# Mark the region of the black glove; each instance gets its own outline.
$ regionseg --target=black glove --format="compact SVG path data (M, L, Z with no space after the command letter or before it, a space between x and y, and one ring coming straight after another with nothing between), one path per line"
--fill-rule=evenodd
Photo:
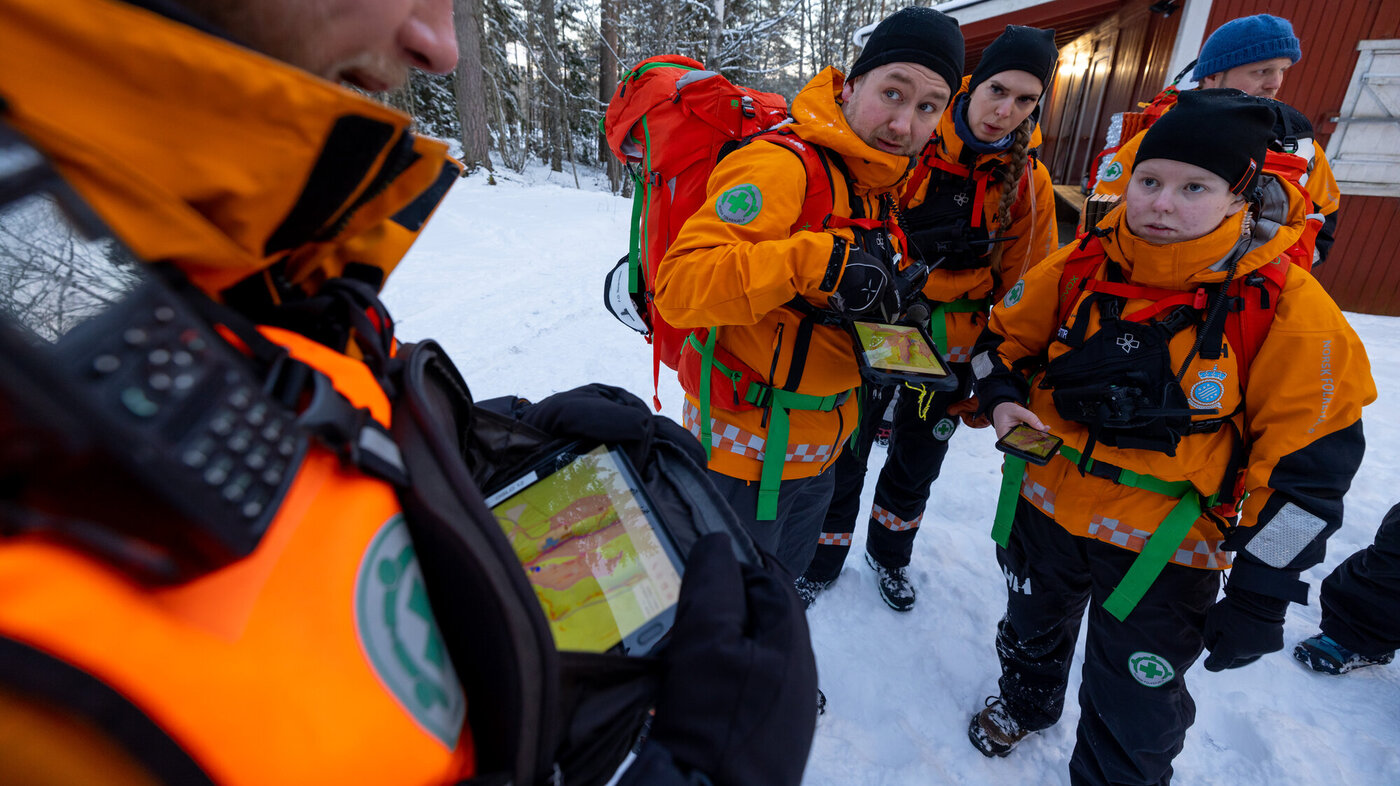
M1288 600L1269 596L1241 588L1227 586L1224 597L1207 610L1204 631L1204 643L1210 653L1204 664L1208 671L1216 672L1249 664L1266 654L1280 650L1283 646L1283 628Z
M893 321L901 312L901 305L891 269L881 258L853 247L848 251L838 284L828 300L829 307L836 312L850 318L877 317L886 322Z
M697 541L688 558L670 643L664 652L665 670L650 739L666 748L679 763L708 775L717 784L761 784L779 786L800 784L815 727L816 667L803 610L785 572L740 564L733 558L727 534L710 534Z

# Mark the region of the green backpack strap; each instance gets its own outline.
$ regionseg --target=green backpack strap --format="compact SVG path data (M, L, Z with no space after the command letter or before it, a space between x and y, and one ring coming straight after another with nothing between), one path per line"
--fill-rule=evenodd
M1177 551L1202 511L1202 497L1194 489L1184 494L1168 515L1158 526L1123 578L1103 604L1104 609L1121 622L1125 620Z
M1002 479L991 538L1002 548L1007 548L1014 515L1027 462L1023 459L1006 454L1003 460Z
M948 345L946 315L952 313L971 313L984 312L990 307L990 300L986 298L965 298L954 301L936 304L933 308L930 317L929 332L935 346L946 359L949 349Z
M1118 584L1103 603L1104 609L1121 622L1125 620L1178 550L1203 510L1214 505L1217 494L1205 499L1188 481L1166 481L1117 467L1119 484L1141 489L1178 499L1177 503L1155 530ZM1003 548L1007 547L1026 463L1021 459L1006 455L1003 465L1003 477L992 534L992 538ZM1082 457L1078 450L1063 445L1059 451L1063 457L1077 465ZM1086 465L1086 471L1091 470L1095 463L1091 458Z

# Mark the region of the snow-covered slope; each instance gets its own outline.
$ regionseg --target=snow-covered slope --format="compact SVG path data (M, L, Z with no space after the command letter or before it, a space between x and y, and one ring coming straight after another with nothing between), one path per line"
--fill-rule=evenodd
M1077 716L1078 665L1060 725L1025 742L1007 759L986 760L966 742L967 720L995 690L998 667L992 640L1007 591L988 536L999 478L999 460L990 430L957 432L918 537L911 570L920 594L914 611L899 615L882 604L862 555L863 526L843 576L808 612L829 712L820 721L807 771L808 784L1066 784ZM595 380L620 385L649 400L652 389L650 347L602 309L602 276L626 249L630 203L597 189L597 173L584 173L584 190L574 189L572 177L534 170L491 187L480 175L459 182L415 248L391 279L385 297L403 338L437 338L454 358L479 399L513 392L533 399ZM1381 395L1366 412L1367 458L1347 499L1347 523L1330 541L1326 562L1303 577L1313 585L1313 605L1289 609L1285 649L1243 669L1211 674L1198 663L1186 676L1198 706L1197 720L1176 763L1176 783L1233 786L1400 783L1400 665L1371 669L1338 678L1307 673L1287 655L1293 643L1317 631L1316 586L1335 564L1370 541L1381 516L1400 496L1393 467L1400 463L1400 373L1389 359L1400 356L1400 319L1355 315L1351 320L1368 346ZM664 367L659 387L665 414L678 418L681 393ZM878 448L871 468L884 459Z

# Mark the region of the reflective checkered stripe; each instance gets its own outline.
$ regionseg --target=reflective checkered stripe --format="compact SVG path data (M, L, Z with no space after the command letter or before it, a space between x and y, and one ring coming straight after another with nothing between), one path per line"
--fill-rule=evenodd
M711 416L710 420L712 446L716 449L727 451L759 461L764 460L765 438ZM827 444L817 445L805 443L788 444L785 461L791 463L818 463L827 461L831 457L832 446ZM695 438L700 439L699 409L687 399L683 408L683 423Z
M1222 569L1230 567L1231 561L1228 553L1221 550L1222 540L1201 540L1188 538L1183 541L1171 560L1174 563L1191 567L1210 569ZM1118 520L1095 515L1091 519L1088 531L1088 536L1138 552L1142 551L1150 534Z
M969 346L954 346L949 348L946 358L949 363L966 363L971 361L973 347Z
M852 533L830 533L822 532L818 539L818 545L826 545L850 547L852 543Z
M904 521L894 514L878 505L873 505L871 513L872 518L891 531L907 531L919 527L923 514L910 521Z
M1221 547L1223 540L1204 541L1187 538L1173 557L1172 562L1193 567L1212 569L1225 569L1230 567L1232 562L1229 552L1223 551Z
M1044 486L1031 480L1028 474L1023 477L1023 484L1021 490L1022 495L1029 501L1047 515L1053 517L1055 512L1055 493Z
M1091 519L1087 534L1091 537L1138 552L1142 550L1150 533L1136 528L1119 520L1105 517L1095 514Z

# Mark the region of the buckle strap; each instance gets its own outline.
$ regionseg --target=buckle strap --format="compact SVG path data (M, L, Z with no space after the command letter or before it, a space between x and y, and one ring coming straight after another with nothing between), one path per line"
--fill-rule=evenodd
M1173 498L1180 498L1194 488L1190 481L1165 481L1153 476L1142 474L1089 457L1084 469L1089 474L1118 484L1149 491ZM1078 466L1082 459L1082 453L1063 444L1060 449L1060 455Z
M742 397L745 402L763 408L830 412L849 398L850 390L824 396L818 396L779 389L755 380L750 382Z

